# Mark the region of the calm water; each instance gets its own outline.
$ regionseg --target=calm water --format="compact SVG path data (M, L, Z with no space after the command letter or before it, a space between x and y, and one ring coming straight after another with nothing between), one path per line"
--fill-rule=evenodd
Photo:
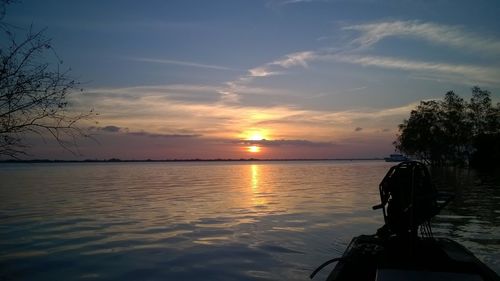
M292 280L306 280L313 269L327 259L341 255L353 235L373 233L383 222L380 212L371 210L371 206L379 202L378 185L391 164L374 161L344 162L325 161L321 162L285 162L149 163L53 164L0 164L0 280ZM498 272L500 272L500 203L499 178L443 170L440 175L441 183L446 182L446 188L458 191L457 199L434 223L435 233L453 238L464 244ZM325 270L316 280L323 279L329 270Z

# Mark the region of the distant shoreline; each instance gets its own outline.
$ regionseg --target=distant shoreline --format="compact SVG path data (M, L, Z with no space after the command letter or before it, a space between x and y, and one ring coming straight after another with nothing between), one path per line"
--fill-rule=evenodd
M46 159L14 160L0 160L0 163L151 163L174 162L245 162L270 161L274 162L285 161L368 161L383 161L383 158L343 158L321 159L259 159L255 158L237 159L171 159L157 160L147 159L137 160L125 159L125 160L114 158L109 159L104 159L68 160L54 160Z

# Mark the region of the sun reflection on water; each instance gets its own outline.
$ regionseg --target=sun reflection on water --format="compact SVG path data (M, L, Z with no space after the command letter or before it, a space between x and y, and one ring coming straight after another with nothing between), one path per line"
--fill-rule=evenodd
M353 235L375 232L383 223L382 215L369 209L379 201L378 184L391 164L379 161L352 161L280 162L252 161L254 162L132 163L101 164L84 163L44 165L21 165L5 164L0 167L0 215L0 263L12 266L13 275L2 278L5 271L0 265L0 280L28 279L39 280L73 279L75 274L89 278L104 276L108 279L119 280L138 272L168 280L188 279L193 276L204 276L206 280L231 279L248 279L252 270L271 280L287 278L300 281L310 273L309 269L331 257L332 253L342 253ZM433 223L436 235L451 236L461 241L470 241L467 246L500 273L499 248L493 233L498 233L500 222L491 212L499 213L498 203L493 199L500 198L497 176L490 181L467 173L458 179L463 188L448 186L448 190L458 190L459 195ZM75 265L70 272L60 272L60 263ZM215 264L229 266L216 268L211 275L205 276L207 268L213 268ZM151 264L165 265L152 270ZM447 177L442 179L442 183L450 183ZM481 196L487 190L491 196Z
M259 170L258 165L253 164L250 166L251 170L251 183L252 189L254 192L258 191L259 185Z
M253 164L251 165L250 166L251 183L252 195L252 202L254 207L259 207L259 208L267 205L267 201L266 197L265 188L262 184L262 177L259 165Z

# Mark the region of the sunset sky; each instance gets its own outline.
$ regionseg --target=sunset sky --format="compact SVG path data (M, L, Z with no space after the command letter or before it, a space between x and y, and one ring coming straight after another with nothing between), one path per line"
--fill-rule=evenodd
M57 54L86 90L71 100L75 110L95 109L99 114L94 123L85 123L94 135L94 140L80 140L78 157L47 140L33 139L32 158L83 159L104 159L114 157L125 159L247 158L341 158L382 157L394 151L393 144L398 126L420 100L439 98L450 89L468 100L471 86L478 85L493 92L493 101L500 101L500 5L499 1L411 0L329 0L125 1L50 1L24 0L8 7L5 21L21 27L47 28L46 35L52 38Z

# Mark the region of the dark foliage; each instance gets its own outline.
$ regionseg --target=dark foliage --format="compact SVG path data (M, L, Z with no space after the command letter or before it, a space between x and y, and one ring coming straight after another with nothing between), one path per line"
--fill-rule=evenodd
M411 111L410 116L399 125L399 134L394 144L397 150L403 153L408 154L435 165L465 165L469 164L475 166L498 166L500 159L500 104L493 105L491 99L491 92L473 86L471 99L468 103L451 91L447 92L443 100L421 101L417 108Z

